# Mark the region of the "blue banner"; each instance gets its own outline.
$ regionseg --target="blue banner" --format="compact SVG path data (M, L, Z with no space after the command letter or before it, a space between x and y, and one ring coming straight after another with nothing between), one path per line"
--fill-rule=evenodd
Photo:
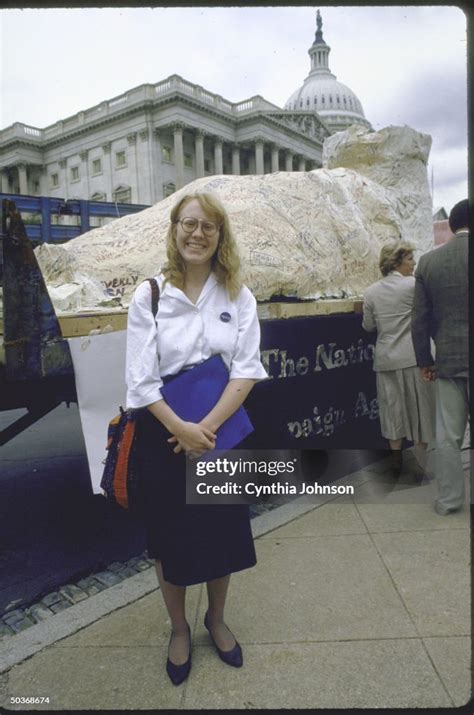
M375 334L366 333L361 326L361 314L343 314L262 321L261 357L270 379L257 383L245 404L256 431L244 444L250 448L280 449L387 449L387 442L381 437L373 362Z

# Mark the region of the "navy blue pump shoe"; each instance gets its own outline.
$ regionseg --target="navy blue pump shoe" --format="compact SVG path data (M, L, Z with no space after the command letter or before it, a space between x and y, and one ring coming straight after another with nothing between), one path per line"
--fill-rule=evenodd
M189 655L187 661L183 664L177 665L172 662L168 655L166 666L167 673L172 683L176 686L180 685L189 675L191 668L191 637L189 625L188 624L189 644ZM173 632L170 637L170 643L173 636Z
M242 651L241 647L237 641L235 646L229 651L224 651L219 648L216 643L212 635L209 624L208 620L208 616L207 611L204 620L204 625L208 631L213 644L221 660L225 663L231 666L236 667L241 667L243 664L243 658Z

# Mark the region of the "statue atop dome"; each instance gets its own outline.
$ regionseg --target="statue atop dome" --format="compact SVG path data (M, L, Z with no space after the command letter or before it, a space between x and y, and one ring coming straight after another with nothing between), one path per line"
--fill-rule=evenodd
M316 15L317 30L315 36L315 42L324 42L322 32L322 20L320 12L318 8Z

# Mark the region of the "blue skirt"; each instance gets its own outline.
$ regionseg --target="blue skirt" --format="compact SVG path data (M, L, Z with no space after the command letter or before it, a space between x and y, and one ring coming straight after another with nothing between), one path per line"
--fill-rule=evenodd
M139 471L139 509L145 524L149 557L161 561L164 578L172 584L186 586L209 581L253 566L257 563L250 523L249 507L245 505L196 505L186 504L186 469L184 453L174 454L172 445L167 442L170 435L164 426L145 408L139 412L137 428L137 467Z

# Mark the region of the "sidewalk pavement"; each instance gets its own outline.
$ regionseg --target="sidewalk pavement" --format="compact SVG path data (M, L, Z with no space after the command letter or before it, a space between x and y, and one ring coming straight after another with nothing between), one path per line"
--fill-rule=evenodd
M11 710L231 709L452 708L466 704L471 697L470 548L469 501L460 512L441 517L433 511L434 485L427 478L416 484L414 455L406 451L408 466L397 484L389 477L386 462L373 464L336 482L355 486L354 496L300 498L253 519L258 566L232 576L226 611L227 622L243 647L244 667L235 670L220 661L202 624L207 605L204 585L188 588L187 609L193 640L192 670L187 681L179 687L172 686L165 671L170 624L151 568L4 641L0 647L0 704ZM469 452L464 452L467 487ZM37 704L25 699L37 697Z

